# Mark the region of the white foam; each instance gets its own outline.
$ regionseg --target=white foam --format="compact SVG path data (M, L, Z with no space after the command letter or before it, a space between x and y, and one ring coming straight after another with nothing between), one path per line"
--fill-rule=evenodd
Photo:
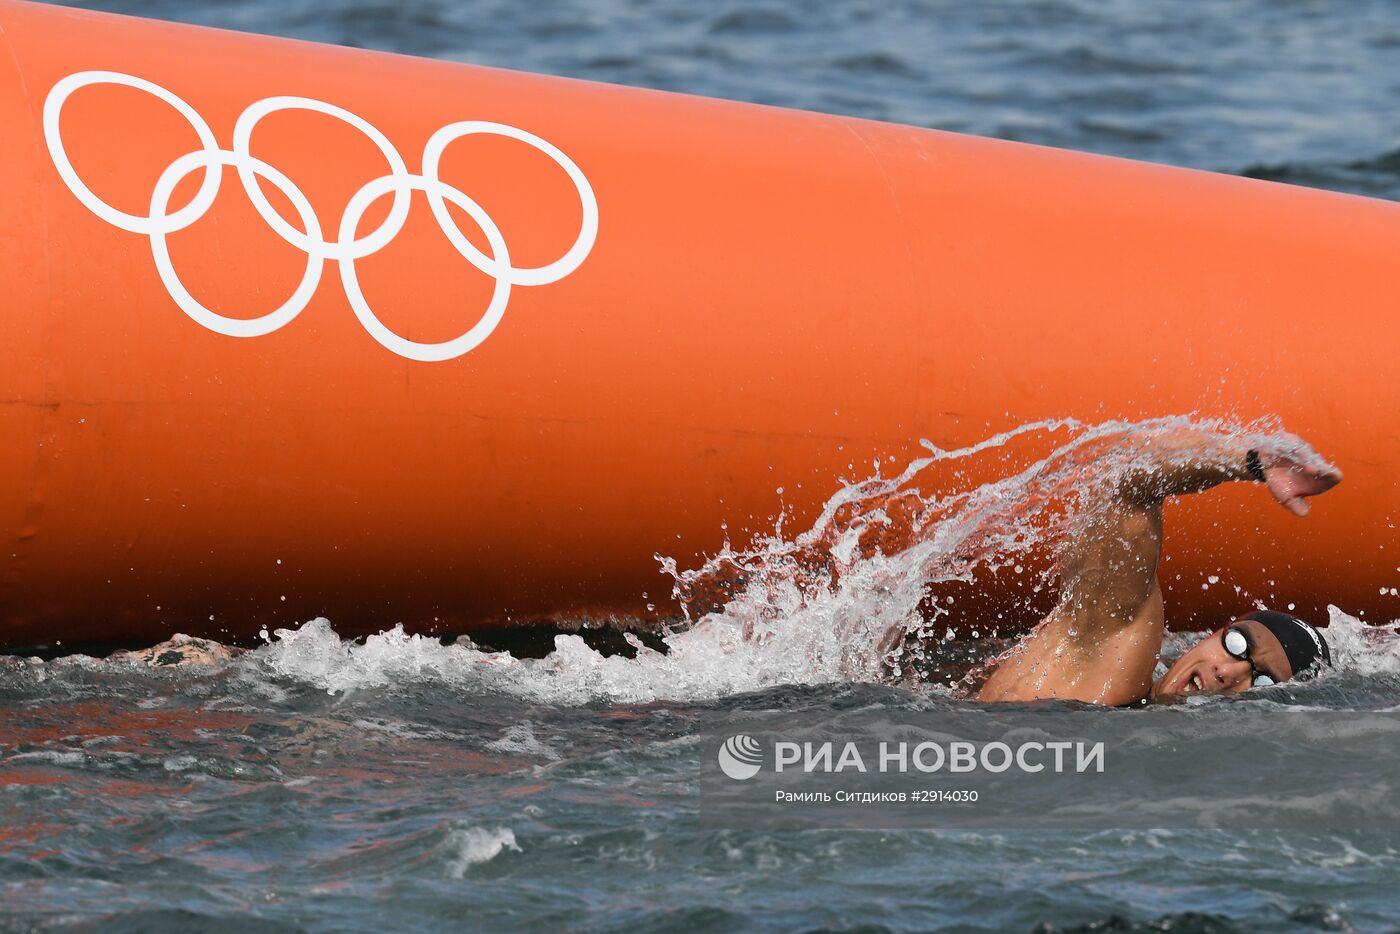
M1400 674L1400 634L1396 630L1398 621L1377 625L1371 625L1335 606L1329 606L1329 624L1324 633L1337 670L1354 672L1366 676Z
M533 725L528 721L510 726L501 737L496 740L486 744L487 748L500 753L537 756L551 760L558 760L561 756L556 749L538 739L534 733Z
M12 762L19 761L41 761L60 766L71 766L82 765L87 762L88 757L85 753L77 751L49 750L39 750L10 755L6 761Z
M520 851L512 829L505 827L472 827L456 827L449 831L439 850L445 856L447 876L454 879L463 879L471 867L490 861L506 850Z

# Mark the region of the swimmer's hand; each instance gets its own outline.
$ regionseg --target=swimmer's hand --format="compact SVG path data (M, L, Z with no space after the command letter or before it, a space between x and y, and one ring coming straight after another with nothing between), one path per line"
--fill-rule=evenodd
M1281 457L1274 462L1262 464L1264 481L1273 497L1286 509L1298 516L1306 516L1310 507L1304 498L1318 495L1331 489L1341 482L1343 475L1338 469L1329 465L1303 465Z

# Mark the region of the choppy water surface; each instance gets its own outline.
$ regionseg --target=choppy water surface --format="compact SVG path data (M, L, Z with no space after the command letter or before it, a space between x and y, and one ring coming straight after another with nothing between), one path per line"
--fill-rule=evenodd
M1141 450L1103 458L1104 445L1173 428L1168 421L1135 425L1034 424L972 452L934 452L902 473L849 483L817 524L727 551L702 568L670 568L696 608L687 630L607 658L568 635L545 658L526 658L392 632L360 642L339 640L328 620L273 634L252 651L205 665L161 666L174 658L0 660L0 928L334 930L496 929L621 931L850 930L1391 930L1400 914L1400 836L1392 831L883 831L714 829L704 825L695 786L707 743L753 711L913 710L934 719L954 705L959 678L1009 636L995 620L975 638L950 638L958 588L993 566L1031 603L1055 585L1043 558L1072 531L1081 491L1133 465ZM92 6L229 27L905 122L1280 179L1391 198L1400 198L1400 4L1246 1L1190 6L1118 2L681 3L677 0L517 3L126 0ZM1392 626L1363 625L1340 608L1330 622L1339 667L1318 681L1154 711L1091 711L1111 738L1149 729L1162 717L1189 718L1209 738L1245 704L1278 709L1268 739L1278 746L1311 741L1309 711L1400 707L1400 652ZM1222 739L1198 762L1228 788L1248 786L1254 766ZM962 458L1004 457L1004 482L967 490L956 483ZM1222 436L1248 429L1259 443L1305 452L1269 425L1208 427ZM1287 595L1240 593L1241 607L1285 604Z
M697 812L696 778L705 741L732 731L736 715L761 710L841 710L874 705L920 711L932 720L955 701L937 695L866 684L791 685L701 700L622 703L578 688L569 700L539 700L537 688L550 688L547 663L518 681L469 649L383 637L348 646L318 623L225 666L180 671L81 659L0 667L8 739L0 757L0 890L12 927L89 923L100 929L190 931L199 923L262 921L254 930L378 930L389 920L403 930L512 929L543 931L1028 930L1039 923L1065 930L1277 931L1385 929L1393 917L1400 850L1395 832L1182 831L998 832L705 829ZM1109 736L1150 728L1154 717L1193 717L1204 734L1242 702L1277 704L1277 743L1304 740L1300 707L1393 707L1400 696L1400 659L1372 643L1378 635L1338 618L1344 671L1268 700L1213 701L1188 710L1110 711ZM1223 741L1200 767L1218 772L1223 789L1249 782L1251 768Z

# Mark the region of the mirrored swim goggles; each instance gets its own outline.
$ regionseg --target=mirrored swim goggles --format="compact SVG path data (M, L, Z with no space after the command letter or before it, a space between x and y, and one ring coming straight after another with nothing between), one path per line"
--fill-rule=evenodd
M1224 630L1221 637L1224 649L1232 657L1236 659L1249 662L1251 669L1251 683L1253 687L1260 687L1272 685L1276 683L1272 677L1256 668L1251 657L1252 643L1248 636L1240 627L1231 626Z

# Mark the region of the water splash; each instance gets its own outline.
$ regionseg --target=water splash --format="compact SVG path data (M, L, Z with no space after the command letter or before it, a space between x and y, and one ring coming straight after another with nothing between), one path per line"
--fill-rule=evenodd
M468 826L455 828L449 831L443 845L447 874L450 878L459 880L465 878L471 867L488 862L507 850L517 852L521 851L513 831L505 827L482 827Z
M789 537L780 516L773 532L740 549L729 544L697 568L681 571L674 559L659 557L685 613L684 625L666 637L667 653L656 652L635 641L636 657L602 656L573 634L556 636L554 651L542 659L521 659L407 634L399 627L359 643L340 640L323 618L295 630L279 630L273 643L255 653L251 662L277 675L309 681L332 692L426 678L503 691L545 702L575 704L602 697L626 702L709 698L785 684L843 681L912 681L941 655L953 606L939 591L947 585L984 586L988 576L1007 571L1026 592L1050 596L1058 584L1053 554L1124 478L1162 460L1225 462L1245 446L1313 465L1324 463L1307 445L1271 420L1249 424L1171 417L1134 422L1110 421L1091 425L1067 418L1025 424L964 448L945 450L925 441L929 453L888 478L879 473L842 486L807 529ZM1163 439L1184 429L1197 435L1200 443L1188 451L1171 451ZM980 484L967 479L974 474L1001 478ZM992 470L978 459L993 458Z

